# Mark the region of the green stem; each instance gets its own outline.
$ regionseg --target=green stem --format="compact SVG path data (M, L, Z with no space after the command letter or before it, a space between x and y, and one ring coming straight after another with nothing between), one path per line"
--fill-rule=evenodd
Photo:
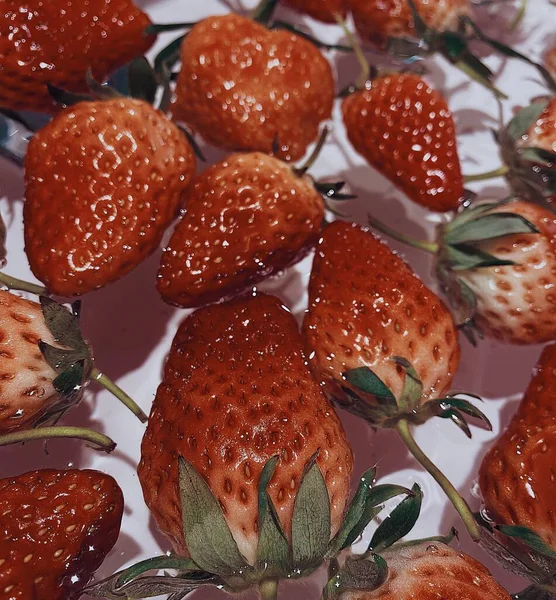
M39 427L35 429L11 432L0 436L0 446L4 446L9 445L37 440L45 440L59 438L70 438L83 440L95 445L100 450L110 453L115 449L116 443L111 439L103 434L86 428L59 426L54 426L50 427Z
M294 169L295 174L299 177L302 177L314 164L318 158L326 142L329 133L329 129L325 126L322 131L320 135L316 145L313 151L305 163L300 167Z
M439 250L439 245L434 242L430 242L423 240L417 240L401 233L391 228L372 216L368 214L368 222L370 226L382 233L400 242L410 246L433 254L437 254Z
M45 287L22 280L8 275L4 273L0 272L0 283L7 287L11 290L16 290L23 291L31 293L38 295L48 295L49 293Z
M148 419L147 415L142 410L131 397L109 378L94 367L91 372L90 379L96 381L115 396L119 400L134 414L138 417L141 422L145 423Z
M509 166L504 165L494 170L482 173L464 176L465 183L468 183L487 180L499 177L502 177L509 173Z
M522 21L525 15L527 8L528 0L522 0L518 11L509 29L510 32L514 32Z
M340 15L336 15L336 20L343 30L361 67L361 71L355 82L355 87L358 91L364 89L369 78L370 69L370 65L360 45L354 35Z
M261 0L256 8L252 11L250 15L251 19L261 24L266 25L270 22L277 6L279 0Z
M416 459L432 476L442 489L460 516L472 539L477 542L481 539L479 527L468 504L452 484L434 463L428 458L417 444L411 433L409 422L402 418L397 425L396 428L402 440L410 452Z
M482 76L474 69L464 61L462 60L452 63L457 67L473 80L492 92L497 99L501 100L508 99L508 96L491 83L487 78Z
M259 583L259 595L261 600L276 600L278 595L278 589L279 579L265 579Z

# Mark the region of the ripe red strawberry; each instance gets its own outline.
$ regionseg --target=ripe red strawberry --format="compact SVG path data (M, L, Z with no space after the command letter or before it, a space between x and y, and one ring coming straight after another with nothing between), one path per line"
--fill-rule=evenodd
M425 541L421 544L399 548L395 546L380 554L387 566L387 572L384 580L371 587L362 580L358 582L356 578L346 582L339 593L331 589L328 594L323 597L327 600L423 600L457 599L474 600L510 600L510 596L495 580L485 566L473 558L442 543ZM355 565L366 559L353 560L349 566L357 574ZM340 575L340 586L343 583Z
M123 495L114 478L99 472L87 470L72 470L60 471L48 469L26 473L15 477L0 480L0 586L4 598L12 600L72 600L82 596L80 591L100 565L118 538L123 511Z
M416 36L412 14L407 0L347 0L348 6L352 13L355 25L358 32L363 39L379 47L386 47L389 38L414 37ZM458 31L459 17L470 15L470 0L415 0L415 4L420 16L428 27L436 31Z
M337 15L344 19L346 18L346 0L282 0L284 4L300 12L308 15L315 19L328 23L337 23Z
M464 197L463 181L457 151L455 128L451 113L444 98L416 74L392 74L372 80L366 89L356 92L345 99L343 105L343 117L348 136L355 149L376 169L398 187L412 200L431 210L442 212L456 209Z
M30 141L25 162L26 199L24 209L25 247L32 271L52 293L64 296L81 295L114 282L132 270L158 247L164 232L178 213L182 200L182 195L195 171L195 158L186 137L164 115L145 102L128 97L102 101L82 102L61 112Z
M310 42L288 31L272 31L248 18L232 14L205 19L193 27L183 42L181 48L182 67L177 81L174 115L203 137L208 142L218 147L230 150L260 151L274 154L288 160L296 160L303 156L307 147L317 136L320 123L331 116L334 97L334 81L330 65L317 48Z
M91 66L96 79L103 80L113 71L149 49L155 40L155 36L146 36L144 32L150 21L147 15L140 10L129 0L112 0L108 2L73 2L69 0L53 0L47 3L40 0L0 0L0 43L0 107L13 110L29 110L54 113L58 108L51 98L46 83L76 92L87 92L86 73Z
M324 206L322 198L309 177L300 177L286 163L260 153L234 155L206 170L196 178L186 193L184 216L177 226L164 252L158 277L158 290L167 302L187 307L198 306L232 295L299 260L317 242L324 215Z
M342 381L344 372L363 366L369 367L398 398L404 385L405 371L391 359L401 356L411 363L423 385L422 402L439 397L448 390L458 365L460 353L455 325L445 304L415 276L410 267L383 242L359 226L342 222L335 222L325 228L315 256L309 287L309 307L303 323L306 351L315 377L324 383L329 393L337 399L343 399L337 382Z
M340 526L349 491L352 455L339 419L308 371L301 348L302 344L295 320L277 298L262 294L200 309L185 320L176 334L165 369L163 381L158 390L142 445L142 456L138 469L145 499L160 529L170 538L178 554L186 554L178 490L178 456L183 456L201 474L222 507L228 525L241 553L249 564L255 564L258 538L258 486L263 467L275 454L281 458L267 490L286 534L291 540L294 501L305 464L319 450L316 462L324 477L331 503L331 527L333 535Z
M492 446L482 462L479 474L479 481L486 509L495 522L500 524L525 526L537 533L554 549L556 549L556 527L554 521L554 499L556 492L556 482L554 476L556 456L556 343L544 349L526 393L515 415L504 433Z
M556 45L549 49L546 53L544 57L544 62L546 67L553 78L556 79Z

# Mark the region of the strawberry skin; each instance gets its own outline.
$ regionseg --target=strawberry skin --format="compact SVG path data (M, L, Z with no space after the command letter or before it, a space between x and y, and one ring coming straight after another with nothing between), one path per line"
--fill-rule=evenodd
M418 279L409 266L382 241L358 225L336 222L325 228L316 253L309 286L309 307L303 323L303 332L310 365L317 380L323 382L329 394L341 402L344 396L336 382L342 380L342 374L347 370L367 366L381 379L397 398L401 395L405 376L404 370L393 362L392 357L403 357L411 363L423 384L422 402L441 396L450 386L458 365L460 353L456 328L448 310L442 301Z
M554 79L556 76L556 46L553 46L545 53L544 60L545 65L548 70Z
M47 83L75 92L87 92L85 76L88 68L92 67L96 78L102 81L112 72L137 56L145 53L153 43L156 37L144 35L145 28L151 23L148 17L128 0L112 0L108 2L76 2L68 0L0 0L0 43L0 107L13 110L30 110L51 113L57 112L58 108L48 93Z
M533 344L556 340L556 297L553 292L556 279L556 217L553 212L538 205L520 200L508 205L504 205L492 211L521 215L536 227L540 234L520 234L510 235L475 244L479 249L498 258L513 261L515 265L476 269L457 273L476 294L477 304L475 323L484 334L504 342L518 344Z
M176 216L182 201L182 196L195 171L195 159L190 146L183 134L161 113L145 102L129 98L118 98L112 100L80 103L63 111L33 137L29 145L25 162L25 194L24 217L25 248L32 271L52 293L64 296L84 294L117 280L133 269L159 246L163 233Z
M183 41L181 53L182 67L177 82L174 115L216 147L236 151L260 151L269 154L274 153L285 160L296 160L302 157L307 147L317 136L320 123L331 116L334 97L334 81L330 65L321 53L311 42L286 31L271 31L247 18L231 14L205 19L194 27Z
M167 302L187 307L199 306L234 294L301 259L317 242L324 215L323 200L308 177L298 177L288 165L279 160L260 153L234 155L208 169L198 176L186 194L184 216L177 226L164 252L158 277L158 290Z
M14 600L73 600L81 596L80 590L89 580L116 542L119 534L123 510L123 497L121 489L112 477L93 470L69 470L61 471L46 469L0 480L0 587L4 592L3 598Z
M499 524L527 526L542 537L552 548L556 549L556 529L554 521L554 498L556 494L556 482L554 476L556 457L556 344L551 344L544 349L520 406L505 432L493 445L482 462L479 474L479 481L485 505L491 517Z
M431 210L441 212L457 209L464 196L463 180L458 156L454 122L446 101L419 76L411 74L393 74L373 80L369 89L356 92L343 101L343 118L349 139L356 151L360 154L376 169L415 202Z
M230 529L241 553L253 565L258 540L257 523L257 488L261 472L266 462L276 454L281 457L268 489L286 533L290 536L293 505L304 466L314 453L319 451L317 463L326 481L331 501L332 535L340 528L344 508L349 494L352 454L339 419L308 371L302 351L302 343L295 319L275 297L260 294L200 309L184 321L176 334L165 369L163 381L158 390L142 445L142 456L138 469L145 499L160 529L169 536L176 551L181 554L185 552L177 487L179 454L187 459L205 479L223 508Z
M56 346L53 337L45 322L40 305L2 290L0 294L0 328L0 432L4 433L31 426L59 397L52 384L57 374L44 359L38 347L39 340Z
M426 542L421 544L400 549L393 549L380 554L386 560L389 570L388 580L375 591L357 591L341 594L341 600L439 600L444 599L477 600L510 600L509 594L497 583L485 566L473 558L446 545L438 542Z
M385 47L389 38L412 37L416 36L412 15L407 0L347 0L348 7L351 11L357 31L362 38L376 46ZM414 0L420 16L428 27L437 31L454 31L458 29L459 17L471 14L469 0Z
M317 20L327 23L337 23L337 15L344 19L346 18L346 0L283 0L283 4L297 11L308 15Z

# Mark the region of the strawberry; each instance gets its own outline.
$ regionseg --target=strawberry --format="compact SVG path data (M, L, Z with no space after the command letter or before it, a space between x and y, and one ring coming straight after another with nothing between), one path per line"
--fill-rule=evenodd
M30 301L5 291L0 291L0 321L2 325L0 333L0 445L50 437L81 437L109 451L116 445L107 437L85 429L49 426L55 423L70 409L81 400L84 387L89 380L94 380L106 387L144 422L146 417L139 406L94 366L90 347L84 340L79 329L77 312L71 313L63 306L46 297L41 297L40 303Z
M556 79L556 45L550 48L545 54L544 59L545 66L553 78Z
M177 81L174 117L184 122L208 142L220 148L238 151L260 151L274 154L287 160L297 160L304 154L307 147L317 136L320 123L331 116L334 97L334 81L330 65L313 43L295 34L285 31L272 31L248 18L230 14L205 19L194 26L182 42L181 49L182 67Z
M112 477L93 470L58 470L44 469L0 480L0 586L4 598L12 600L72 600L81 597L81 590L115 544L119 534L123 510L123 497L121 489Z
M365 89L355 92L343 101L343 117L348 136L355 149L376 169L398 187L413 201L431 210L442 212L456 209L464 198L463 180L458 157L454 122L446 101L419 76L412 74L392 74L372 80Z
M325 600L433 600L447 599L484 600L510 600L510 596L495 580L485 566L473 558L438 541L426 541L403 547L393 547L383 552L379 556L348 559L346 565L329 583L323 596Z
M283 0L283 4L295 10L308 15L315 19L328 23L336 23L338 16L345 19L346 15L346 0Z
M294 170L280 160L258 153L233 155L206 170L196 178L186 193L184 215L176 227L163 255L158 277L158 288L165 301L185 307L199 306L242 291L251 285L299 260L317 242L324 215L323 200L308 176L298 176Z
M552 548L556 550L556 527L554 521L554 498L556 487L553 471L556 458L556 344L551 344L544 349L524 397L516 413L504 433L492 446L482 462L479 473L479 481L486 509L495 522L508 525L519 525L527 527L543 538Z
M114 282L132 270L158 247L164 232L178 213L184 192L195 172L195 158L186 137L160 112L141 100L120 97L101 101L82 102L64 110L34 136L29 145L25 161L25 194L24 217L25 248L32 271L52 293L64 296L81 295Z
M224 510L229 527L241 553L251 565L255 563L257 534L257 486L264 464L275 455L282 457L268 489L286 534L291 537L293 504L304 465L318 449L317 464L324 474L331 500L332 534L339 529L349 490L349 480L352 468L352 453L339 420L307 369L295 320L276 297L260 295L200 309L184 321L177 332L153 406L144 438L138 472L146 502L162 531L169 536L176 551L181 554L187 552L183 536L177 486L178 474L177 455L183 456L202 474Z
M57 0L46 3L41 0L1 0L0 41L0 107L11 110L29 110L53 113L58 109L48 92L47 83L76 92L86 92L86 72L91 66L96 77L102 81L112 72L135 57L144 54L153 44L155 36L143 34L150 22L149 18L129 0L116 0L87 3Z

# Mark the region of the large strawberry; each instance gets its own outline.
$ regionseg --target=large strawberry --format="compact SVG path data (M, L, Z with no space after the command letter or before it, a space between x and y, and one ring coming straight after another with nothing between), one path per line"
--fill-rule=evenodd
M158 288L163 298L170 303L188 307L202 305L239 292L251 285L299 260L317 242L324 216L324 202L309 176L299 176L296 171L280 160L260 153L233 155L206 170L195 179L186 194L184 214L165 249L158 277Z
M336 23L338 17L345 18L346 14L346 0L281 0L284 4L302 13L310 16L315 19L328 23Z
M298 35L287 31L272 31L251 19L231 14L204 19L193 27L183 41L181 47L182 66L177 82L174 110L175 118L183 121L208 142L221 148L232 150L260 151L274 154L288 160L297 160L303 155L307 147L317 136L320 123L330 117L334 98L334 81L330 65L314 44Z
M79 329L77 309L72 313L63 306L43 296L40 304L0 290L0 320L2 324L0 346L0 445L54 437L81 437L109 451L116 445L107 437L82 428L50 426L81 400L84 387L88 380L94 380L105 386L128 406L143 422L147 418L139 407L121 390L94 366L90 347L84 340Z
M137 8L130 0L95 1L86 3L67 0L54 0L47 2L40 0L0 0L0 65L0 108L12 110L31 110L52 113L58 109L49 94L46 83L77 92L86 92L86 71L91 68L98 79L103 80L114 70L147 51L155 40L155 36L143 34L150 21L148 16Z
M72 600L81 597L80 591L100 565L118 538L123 511L123 497L121 489L113 478L100 472L88 470L49 470L36 471L0 480L0 586L2 597L11 600Z
M458 156L454 122L446 101L420 77L414 74L392 74L371 80L365 88L350 95L343 101L343 117L348 136L355 149L376 169L398 187L412 200L434 211L447 211L456 209L464 198L463 180Z
M33 272L51 292L64 296L84 294L117 280L134 268L158 247L164 232L178 213L184 192L195 172L195 158L185 135L160 112L142 100L122 97L99 101L82 102L67 108L36 134L30 142L25 161L25 194L24 217L25 249Z

